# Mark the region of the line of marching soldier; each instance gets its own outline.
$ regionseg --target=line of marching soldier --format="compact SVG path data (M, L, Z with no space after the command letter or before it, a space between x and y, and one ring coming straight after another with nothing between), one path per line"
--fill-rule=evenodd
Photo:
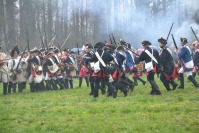
M116 47L107 43L99 42L95 44L94 51L91 44L86 45L85 54L83 55L82 64L81 63L82 68L88 68L83 70L90 73L89 75L91 90L90 94L94 97L98 97L99 90L101 90L103 95L106 92L105 85L108 87L107 96L113 96L113 98L117 97L118 90L121 90L126 97L129 90L133 90L137 83L130 80L128 77L129 72L134 74L140 72L136 66L135 55L132 54L135 53L131 50L127 43L122 40L120 42L120 46ZM154 76L156 73L160 75L160 79L165 87L167 91L175 90L178 86L179 89L184 89L184 83L183 72L187 73L187 78L191 81L196 88L199 88L199 84L197 82L194 77L198 72L199 64L199 42L194 42L193 47L195 50L195 55L192 54L192 50L187 46L187 42L186 38L181 39L182 48L180 51L172 50L167 47L167 42L163 37L157 40L161 49L160 52L150 47L151 43L146 40L141 43L144 49L142 53L138 57L136 60L139 62L144 62L147 79L151 86L151 95L160 95L161 93L159 88L154 79ZM181 64L181 68L176 64L176 60L177 56ZM180 82L180 86L175 81L175 79L179 76ZM81 87L82 81L82 76L80 76L79 87ZM146 82L140 78L139 79L145 86ZM171 84L172 90L170 87Z
M184 79L183 72L185 72L188 78L197 89L199 86L194 77L198 73L199 61L199 42L193 42L193 48L195 49L194 54L191 49L187 46L188 42L186 38L181 38L182 48L180 51L175 50L173 51L166 46L168 42L163 38L158 39L161 50L160 52L150 47L151 43L146 40L141 43L144 49L140 55L136 57L129 44L122 40L120 42L118 48L114 45L101 42L96 43L93 48L92 44L87 44L83 53L79 71L79 87L81 87L82 79L85 78L87 86L91 88L90 94L95 98L99 96L99 89L103 94L107 93L107 96L117 97L118 90L121 90L126 97L128 92L133 89L137 84L137 80L141 81L145 86L146 82L138 76L134 76L143 71L143 64L144 64L148 82L151 86L151 95L160 95L161 93L154 79L154 75L159 72L160 78L167 91L174 90L178 87L180 89L184 89ZM15 92L18 84L18 92L22 92L26 87L27 81L29 82L31 92L37 92L37 91L65 89L74 87L73 82L73 78L76 74L77 66L75 59L69 50L64 50L64 52L60 52L56 47L49 48L47 53L44 49L34 49L29 52L25 51L20 56L18 47L16 45L10 52L10 56L0 51L0 72L1 80L3 83L3 94L5 95L8 93ZM177 70L177 64L175 58L175 54L180 60L181 69ZM180 86L175 82L175 78L179 76L180 82ZM128 78L129 73L133 75L134 82ZM141 64L141 69L137 67L140 62ZM171 84L172 90L170 87Z
M29 83L30 87L30 91L33 92L48 90L56 90L59 88L60 90L69 88L73 88L73 78L76 74L76 70L77 68L75 59L72 53L72 52L67 49L63 50L65 51L61 53L60 52L57 48L53 47L48 49L48 53L43 49L38 50L37 48L34 49L29 52L25 51L21 53L23 54L19 54L19 50L17 46L15 46L10 52L10 56L9 56L2 52L0 52L0 69L1 79L3 82L3 94L5 95L12 92L15 93L18 85L18 92L22 92L26 87L27 80Z

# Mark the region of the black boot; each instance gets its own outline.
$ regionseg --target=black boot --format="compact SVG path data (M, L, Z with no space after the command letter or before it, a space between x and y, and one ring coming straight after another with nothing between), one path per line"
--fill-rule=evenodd
M116 98L117 96L117 92L116 88L112 85L113 84L109 82L107 83L108 89L109 87L112 93L113 98Z
M178 85L177 82L176 84L172 78L169 82L172 86L173 88L174 91Z
M20 94L23 90L23 84L22 83L18 83L18 92L20 92Z
M123 84L123 82L121 81L117 81L119 82L114 83L114 86L117 86L115 87L119 89L123 92L124 96L127 96L127 94L129 90L127 86L128 85Z
M13 83L12 87L13 89L13 93L16 93L16 87L17 83Z
M150 94L153 95L160 95L162 93L159 91L159 87L157 85L155 81L152 80L148 82L151 84L152 90Z
M87 77L85 77L87 87L89 87L89 78Z
M133 78L135 86L137 86L138 85L137 78Z
M34 83L29 83L30 87L30 91L33 92L35 92Z
M96 78L95 77L94 81L95 79L94 84L93 97L96 98L98 97L99 87L100 89L99 80Z
M60 90L64 89L65 87L65 85L63 84L65 84L63 79L61 78L57 81L59 81Z
M70 88L73 89L73 80L69 80Z
M100 89L103 95L106 94L106 81L103 79L101 79L101 84Z
M9 82L8 85L8 94L12 93L11 92L12 86L12 82Z
M82 77L79 77L79 86L77 87L81 88L82 82Z
M184 89L184 77L182 73L181 72L179 76L180 84L178 88L179 89Z
M113 95L112 94L111 88L108 87L107 94L106 96L108 97Z
M8 83L3 83L3 95L6 95L7 93L7 89Z
M26 82L22 82L22 92L25 88L26 90Z
M127 87L128 85L132 92L135 86L135 83L129 79L128 78L124 78L126 79L121 80L123 84L127 85Z
M41 89L39 90L44 91L46 90L46 87L43 80L40 84L39 82L39 85Z
M90 83L91 91L89 94L89 95L93 95L94 88L94 84L92 83Z
M45 81L46 85L46 90L52 90L51 80L47 80Z
M196 88L199 88L199 85L195 79L194 79L192 75L191 74L188 78L193 84Z
M53 90L58 90L58 85L57 87L58 81L56 78L55 80L51 80L52 82Z
M39 87L39 83L34 83L35 92L41 91L39 90L40 88Z
M69 87L68 79L65 79L65 88L68 89Z
M163 82L164 85L167 91L171 91L169 84L166 80L165 82Z
M193 78L197 77L196 76L196 73L192 73Z
M139 77L137 79L142 82L143 85L147 84L146 83L146 81L145 81Z

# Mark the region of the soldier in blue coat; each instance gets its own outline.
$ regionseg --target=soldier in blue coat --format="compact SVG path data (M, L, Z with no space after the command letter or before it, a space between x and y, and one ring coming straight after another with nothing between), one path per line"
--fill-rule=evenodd
M173 86L173 90L175 90L178 85L177 86L177 82L176 84L173 79L177 77L174 77L173 73L175 72L175 67L173 58L168 47L166 47L167 42L164 38L160 38L159 40L158 38L159 45L161 49L160 54L160 63L162 67L162 71L160 75L160 79L163 83L165 87L168 90L166 91L170 91L171 90L169 84L169 83Z
M182 66L179 71L180 75L180 86L177 88L182 89L184 89L184 79L183 72L185 72L187 76L188 79L192 82L195 87L199 88L199 85L195 79L193 78L192 73L192 72L194 65L192 57L192 53L190 48L187 45L188 42L186 38L182 38L180 39L182 46L182 47L180 51L176 51L178 52L178 56L181 61Z

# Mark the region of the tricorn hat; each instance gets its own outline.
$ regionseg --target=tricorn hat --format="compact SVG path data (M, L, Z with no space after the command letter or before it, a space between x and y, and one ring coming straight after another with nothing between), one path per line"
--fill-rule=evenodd
M162 37L159 39L158 38L158 42L159 42L166 45L167 44L167 40Z
M34 49L30 50L31 53L35 53L36 52L41 53L39 49L36 47Z
M119 46L115 49L120 50L124 50L124 47L123 46Z
M95 48L99 48L100 49L104 47L106 45L102 42L97 42L94 47Z
M148 41L146 40L142 42L142 44L143 46L150 45L152 44Z
M188 43L187 38L182 38L181 36L180 40L182 44L184 44Z

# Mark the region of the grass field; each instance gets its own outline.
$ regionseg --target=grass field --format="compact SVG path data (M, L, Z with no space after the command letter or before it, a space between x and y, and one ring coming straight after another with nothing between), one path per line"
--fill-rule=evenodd
M90 89L85 87L85 83L84 79L82 88L77 88L78 79L73 80L76 88L72 89L53 91L49 91L34 93L30 93L29 87L22 93L10 94L6 96L2 95L3 91L1 86L0 103L0 133L75 133L114 133L118 132L129 133L137 132L146 133L197 133L199 132L199 89L195 89L190 82L185 82L185 90L177 90L169 92L166 91L159 79L155 78L158 84L162 93L162 96L153 96L149 95L151 89L148 82L144 87L141 83L125 98L122 93L118 91L118 97L114 99L100 93L99 98L93 98L89 96ZM198 77L196 81L199 81Z

